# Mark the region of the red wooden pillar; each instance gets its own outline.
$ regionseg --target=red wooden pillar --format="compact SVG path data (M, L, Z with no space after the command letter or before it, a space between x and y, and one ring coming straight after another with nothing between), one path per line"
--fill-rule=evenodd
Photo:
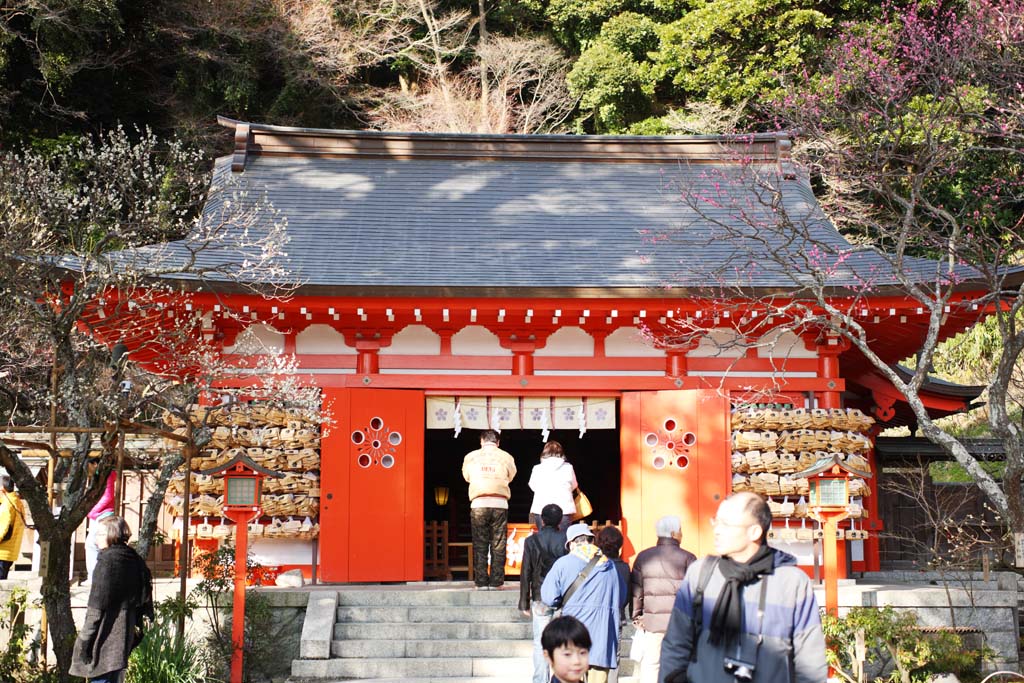
M840 375L839 356L850 347L850 343L844 338L830 335L825 331L814 331L803 335L805 346L817 353L819 360L818 375L823 379L837 381L829 383L830 389L837 389L824 391L819 394L818 407L823 409L842 408L841 394L838 390ZM838 578L847 578L847 559L848 547L845 541L840 543L833 542L836 554L836 565L838 569ZM828 531L826 530L826 545L828 545L827 537Z
M379 374L379 355L380 343L376 340L358 340L355 345L358 355L356 373L362 375Z
M499 335L499 342L502 347L511 351L513 355L511 371L514 376L524 376L534 374L534 354L537 349L543 348L546 342L546 336L539 336L534 333L512 333L507 335Z
M245 608L245 599L247 572L248 532L248 523L259 517L261 513L244 510L226 510L224 514L236 524L235 564L232 621L232 651L230 671L230 683L242 683L243 674Z

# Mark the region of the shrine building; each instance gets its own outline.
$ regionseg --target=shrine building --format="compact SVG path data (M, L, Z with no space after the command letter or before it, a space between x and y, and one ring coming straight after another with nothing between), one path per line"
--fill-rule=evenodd
M299 129L221 120L234 134L234 152L216 161L209 211L218 210L222 188L237 185L251 202L266 198L287 220L288 269L297 288L287 299L263 299L224 285L181 281L193 304L210 312L208 331L232 357L269 352L295 354L302 375L319 387L331 422L318 440L319 480L299 515L319 524L315 561L310 536L252 539L253 552L284 566L300 566L331 582L423 580L425 526L447 521L449 542L469 541L467 486L461 476L462 457L478 446L479 429L495 428L517 464L509 515L513 545L526 531L532 494L526 484L546 439L561 441L599 521L619 524L626 538L625 560L655 542L654 521L667 513L683 519L683 546L699 555L711 552L711 516L735 486L768 492L778 513L773 544L792 552L809 572L814 562L814 523L800 513L801 490L777 459L817 450L845 450L876 470L873 438L881 428L907 420L908 411L898 392L858 351L825 331L759 324L756 339L743 338L744 324L762 313L757 301L794 292L794 278L760 258L758 249L800 249L801 242L765 244L761 235L744 241L744 226L734 210L700 211L688 198L703 192L764 209L749 171L773 184L787 216L800 216L810 239L841 249L846 243L819 208L807 178L790 160L791 140L781 133L735 137L636 137L431 134ZM887 270L882 256L862 253L826 275L835 298L853 300L879 354L893 364L914 355L927 329L927 313L883 277L865 294L858 275ZM844 561L854 571L879 569L877 477L863 482L855 499L863 514L845 522ZM935 416L963 411L973 398L936 385L922 392ZM976 323L977 313L955 307L944 322L943 338ZM814 443L814 430L846 434L844 445ZM680 322L703 335L678 343ZM716 238L715 225L734 228L735 239ZM728 305L708 292L732 292ZM296 471L316 469L295 456Z

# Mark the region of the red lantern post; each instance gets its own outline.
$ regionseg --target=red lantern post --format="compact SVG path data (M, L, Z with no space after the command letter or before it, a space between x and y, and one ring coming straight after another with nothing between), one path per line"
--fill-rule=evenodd
M261 515L260 497L262 479L267 476L281 478L283 474L263 468L244 455L238 455L230 461L215 468L204 470L202 474L211 475L223 473L225 482L223 510L224 516L236 523L236 548L232 627L232 650L230 683L242 683L244 644L245 600L248 534L248 523Z

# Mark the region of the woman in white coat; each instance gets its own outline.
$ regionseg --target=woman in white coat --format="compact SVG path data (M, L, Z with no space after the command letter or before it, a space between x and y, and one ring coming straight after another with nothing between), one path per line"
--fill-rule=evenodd
M572 494L578 486L573 466L566 461L563 447L556 441L547 442L542 450L540 464L534 465L528 485L534 493L531 509L531 519L539 531L542 525L540 512L547 504L557 504L563 511L563 518L557 529L562 532L567 529L576 510Z

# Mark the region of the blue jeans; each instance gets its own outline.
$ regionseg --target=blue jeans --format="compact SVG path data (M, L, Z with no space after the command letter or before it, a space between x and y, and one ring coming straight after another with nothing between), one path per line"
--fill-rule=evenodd
M125 669L109 672L108 672L97 677L88 678L89 683L121 683L124 678Z
M544 629L552 619L554 610L540 601L533 601L532 606L533 639L534 643L533 654L533 683L549 683L551 679L551 673L541 645L541 636Z

